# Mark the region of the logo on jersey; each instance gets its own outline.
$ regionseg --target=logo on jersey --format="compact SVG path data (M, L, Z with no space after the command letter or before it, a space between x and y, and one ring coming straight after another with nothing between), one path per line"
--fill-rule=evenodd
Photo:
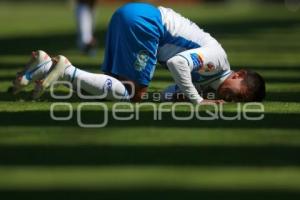
M108 91L112 89L112 80L111 79L107 79L104 84L104 90Z
M208 63L208 64L200 68L199 72L204 72L202 73L207 72L213 72L216 68L214 64L212 63Z
M137 58L135 62L135 68L137 71L141 71L145 69L147 65L149 58L150 60L149 53L147 51L143 50L138 53Z
M201 66L202 68L203 62L203 60L201 55L196 53L194 53L190 54L190 55L193 62L193 66L194 70L198 70Z
M200 52L198 53L194 53L190 54L191 58L193 62L193 65L194 71L199 71L200 73L209 72L213 72L216 68L214 64L213 63L209 63L205 65L204 64L203 56Z

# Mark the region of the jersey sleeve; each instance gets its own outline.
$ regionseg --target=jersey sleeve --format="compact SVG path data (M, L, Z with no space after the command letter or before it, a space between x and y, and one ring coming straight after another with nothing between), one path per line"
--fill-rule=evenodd
M203 101L203 99L198 93L198 92L192 82L191 71L186 60L180 56L174 56L174 57L168 60L167 65L176 83L180 89L185 95L192 103L197 104Z
M228 61L227 56L221 45L217 43L213 43L213 44L198 48L185 51L178 54L180 56L186 59L188 63L190 69L192 73L192 77L193 81L198 81L196 80L202 77L207 77L214 76L220 72L230 70L230 66Z

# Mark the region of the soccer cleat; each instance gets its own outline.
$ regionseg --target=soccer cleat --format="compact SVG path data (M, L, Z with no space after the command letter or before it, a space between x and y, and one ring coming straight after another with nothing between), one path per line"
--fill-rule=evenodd
M49 55L45 52L41 50L37 50L39 51L33 51L32 54L30 61L26 64L25 69L22 71L17 73L15 80L13 82L12 93L15 95L22 91L23 89L31 83L40 79L42 79L45 74L43 70L41 69L46 65L51 64L51 59ZM32 74L35 74L34 78L33 78Z
M44 80L36 84L36 86L33 92L33 99L37 99L41 97L45 90L48 88L57 81L63 78L64 73L66 68L70 66L71 64L67 58L61 55L54 58L52 58L52 62L53 62L50 70L48 74Z

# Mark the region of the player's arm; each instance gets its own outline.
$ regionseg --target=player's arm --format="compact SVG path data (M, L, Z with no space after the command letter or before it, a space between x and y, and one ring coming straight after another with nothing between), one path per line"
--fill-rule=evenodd
M209 46L188 50L176 55L167 62L168 67L171 72L174 79L176 83L180 89L184 94L189 99L194 103L214 102L215 103L223 103L223 101L217 100L205 100L199 95L197 90L192 82L192 77L191 72L195 71L196 72L204 72L208 75L212 75L219 72L219 71L223 70L222 66L229 66L227 59L226 54L220 45L217 42L216 44Z
M201 103L204 99L199 95L197 90L192 82L191 71L192 71L191 67L190 67L187 59L179 55L176 55L167 61L167 65L170 71L175 82L180 89L188 98L192 103L196 104Z
M188 98L182 93L176 84L175 84L168 86L162 93L162 101L165 102L171 102L169 101L178 102L188 102ZM214 103L221 104L226 102L222 100L215 100L205 99L200 103Z

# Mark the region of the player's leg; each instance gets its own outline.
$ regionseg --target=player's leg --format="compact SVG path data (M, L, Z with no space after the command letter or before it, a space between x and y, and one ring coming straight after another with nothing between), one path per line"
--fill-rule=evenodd
M129 100L128 93L124 84L117 79L108 75L92 73L81 70L77 68L72 65L71 65L66 68L64 72L63 79L72 83L75 89L81 89L93 96L97 96L101 96L104 98L111 100Z
M95 16L95 8L96 0L77 0L76 15L78 34L78 44L80 48L83 52L87 53L95 47L96 43L94 36Z
M145 93L147 92L147 88L153 76L155 69L157 52L160 36L163 35L163 28L161 20L161 15L158 9L148 4L134 3L130 3L122 7L115 12L111 19L107 35L105 57L102 70L107 74L111 74L125 80L132 81L135 85L135 91L128 91L134 96L133 101L140 101Z
M70 82L76 89L84 90L85 92L89 93L89 96L93 96L97 99L103 99L105 98L111 100L129 100L128 93L124 85L118 80L112 77L106 75L100 74L90 73L79 69L72 65L68 60L68 59L63 56L59 56L53 59L53 65L49 73L41 85L39 89L35 93L34 97L38 98L42 95L43 91L58 80L62 80Z

